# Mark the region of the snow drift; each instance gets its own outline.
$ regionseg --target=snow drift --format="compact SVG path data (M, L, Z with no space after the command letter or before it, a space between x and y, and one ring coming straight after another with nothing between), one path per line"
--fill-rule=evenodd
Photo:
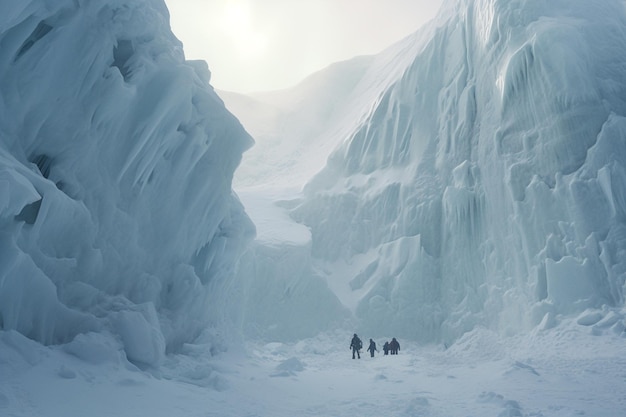
M305 185L301 199L284 205L296 220L311 229L312 274L322 275L342 302L356 313L362 332L426 341L451 340L480 324L507 334L554 321L560 314L577 314L589 309L623 308L626 265L625 191L626 181L626 49L626 15L623 2L556 1L548 3L537 1L462 0L446 2L435 21L376 57L351 89L343 107L335 107L331 122L344 112L343 129L318 129L315 141L339 143L328 157L325 167ZM326 90L335 91L334 76L326 74ZM237 113L248 127L246 112ZM355 73L364 61L354 62Z
M110 0L103 2L29 0L1 3L0 12L0 329L15 330L44 344L67 342L80 332L104 331L119 335L130 360L151 365L158 362L166 350L174 349L199 334L209 323L221 320L218 289L225 284L243 247L254 235L254 228L231 188L233 173L252 140L209 85L210 74L205 63L185 61L182 46L169 29L169 15L162 0Z

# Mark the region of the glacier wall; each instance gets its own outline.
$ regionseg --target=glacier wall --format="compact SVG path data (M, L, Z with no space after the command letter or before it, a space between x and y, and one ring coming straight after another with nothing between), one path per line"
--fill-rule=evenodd
M53 1L31 0L0 3L0 329L14 329L44 344L67 342L80 332L110 332L121 339L130 361L157 364L164 353L190 340L210 324L222 321L219 292L227 283L239 255L255 231L231 187L233 173L252 140L209 85L210 73L205 63L185 61L182 46L169 29L169 13L161 0Z
M360 295L355 309L362 331L427 341L452 340L477 325L485 325L510 334L564 314L577 314L589 308L623 308L626 277L626 231L624 199L626 180L626 10L622 1L589 2L584 0L543 2L535 0L458 0L445 3L437 20L404 42L403 60L409 53L412 61L390 87L380 91L376 102L355 129L329 157L326 167L306 185L302 202L291 215L312 230L312 255L324 265L343 265L352 289Z
M241 258L239 270L230 293L226 294L229 300L229 316L246 338L269 341L294 342L311 337L329 329L340 328L350 321L349 311L343 306L329 288L323 276L318 273L312 263L310 245L286 241L279 244L271 244L267 241L257 240Z

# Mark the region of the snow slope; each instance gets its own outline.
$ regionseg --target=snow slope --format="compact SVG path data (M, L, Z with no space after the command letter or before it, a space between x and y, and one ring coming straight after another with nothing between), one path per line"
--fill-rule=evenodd
M233 114L245 116L245 124L247 131L254 132L255 146L244 154L242 163L235 176L235 185L237 189L261 184L266 187L270 184L282 187L300 181L301 185L324 165L326 157L337 144L332 135L322 135L321 133L332 129L336 126L351 125L351 120L343 114L349 106L363 106L368 100L352 100L352 93L373 61L375 57L363 56L348 61L333 64L326 70L312 75L293 88L284 90L252 94L248 96L222 91L217 92Z
M243 151L252 145L252 140L209 85L210 74L205 62L185 62L181 44L169 30L169 14L162 0L114 0L102 2L28 0L0 4L0 329L17 331L45 345L70 342L78 333L102 332L122 339L127 358L145 365L157 365L168 352L195 338L208 324L221 321L218 290L232 273L236 260L255 231L230 185Z

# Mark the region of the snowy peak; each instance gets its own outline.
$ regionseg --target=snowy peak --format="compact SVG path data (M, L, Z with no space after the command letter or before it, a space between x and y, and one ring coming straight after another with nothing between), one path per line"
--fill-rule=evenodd
M255 231L230 187L234 171L252 140L208 84L210 75L205 63L185 61L181 45L169 29L167 9L162 1L112 0L104 2L46 1L33 0L0 6L0 174L3 199L0 208L3 262L0 268L0 324L46 344L69 341L76 333L106 329L121 336L128 358L150 364L156 363L165 352L196 336L212 317L210 296L229 274L243 246Z

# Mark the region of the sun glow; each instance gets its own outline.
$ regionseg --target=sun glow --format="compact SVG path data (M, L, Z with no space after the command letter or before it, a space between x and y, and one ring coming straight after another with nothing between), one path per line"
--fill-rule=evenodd
M359 55L374 54L414 31L433 16L442 0L209 0L165 0L170 10L172 30L183 43L186 58L206 60L212 72L211 82L216 88L243 93L280 89L295 85L309 75L333 63Z
M251 61L258 60L264 56L267 50L268 44L268 37L256 28L252 13L252 9L248 1L236 0L228 2L225 6L220 20L222 30L229 38L239 57L243 61Z

